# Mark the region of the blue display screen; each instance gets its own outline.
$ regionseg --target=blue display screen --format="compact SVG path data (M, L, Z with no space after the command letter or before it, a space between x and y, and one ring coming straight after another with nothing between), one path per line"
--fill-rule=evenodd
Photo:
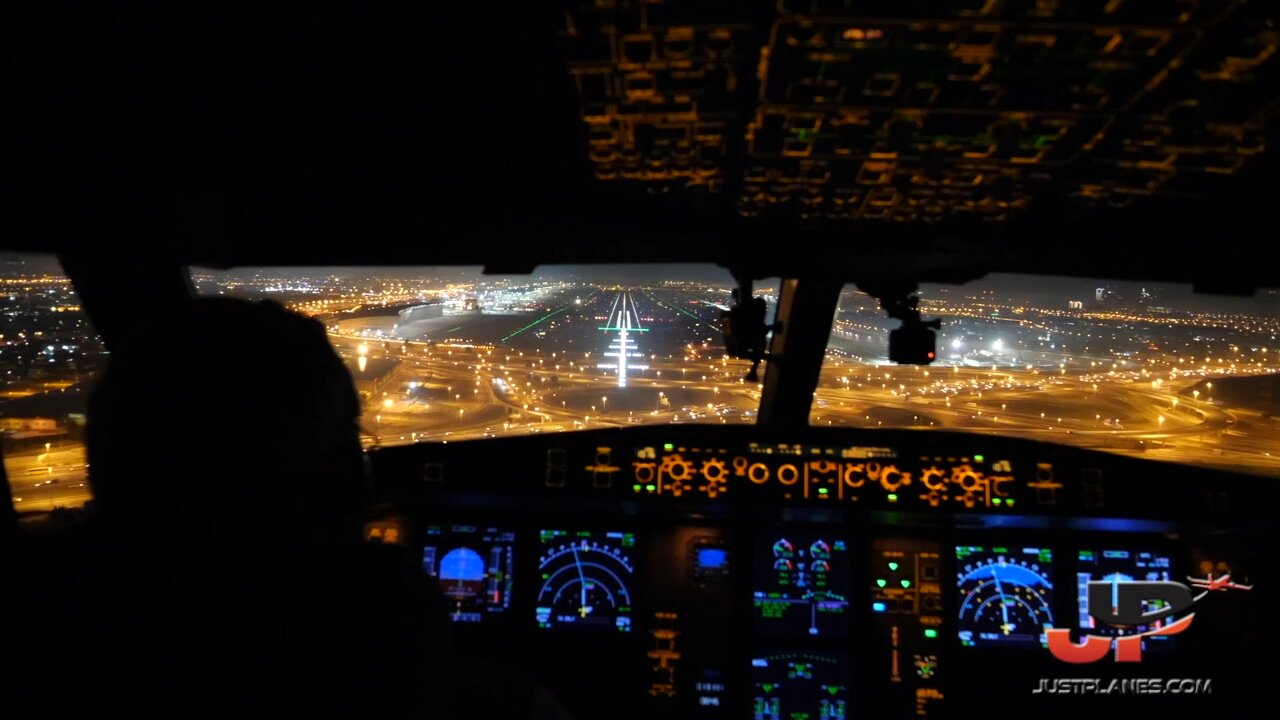
M697 548L697 564L700 569L720 569L726 566L728 560L727 553L723 548L704 548Z
M963 646L1016 646L1031 647L1047 645L1045 630L1053 625L1052 590L1052 553L1048 548L1013 546L957 546L956 551L957 569L956 585L959 601L959 638Z
M615 531L591 531L541 530L539 569L542 584L536 599L535 610L537 623L540 628L568 628L631 632L632 582L635 575L635 567L632 560L636 539L634 533Z
M515 534L505 529L465 525L428 526L427 540L423 548L423 568L427 575L436 579L450 604L450 617L455 622L479 622L489 614L505 612L510 606L514 567Z

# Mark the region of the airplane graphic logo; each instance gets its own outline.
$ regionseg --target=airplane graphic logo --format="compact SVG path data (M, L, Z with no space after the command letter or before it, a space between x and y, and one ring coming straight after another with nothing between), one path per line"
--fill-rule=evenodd
M1210 573L1206 578L1187 578L1190 585L1167 581L1130 581L1115 583L1104 581L1089 581L1087 598L1089 614L1099 622L1118 627L1129 627L1149 625L1188 610L1211 593L1232 590L1251 591L1252 586L1232 582L1229 573L1215 579ZM1192 623L1195 613L1189 613L1176 620L1147 631L1118 637L1095 635L1084 635L1080 644L1072 642L1070 629L1051 628L1046 631L1049 650L1059 660L1075 664L1096 662L1104 657L1115 642L1115 662L1141 662L1143 638L1151 636L1171 636L1185 631Z

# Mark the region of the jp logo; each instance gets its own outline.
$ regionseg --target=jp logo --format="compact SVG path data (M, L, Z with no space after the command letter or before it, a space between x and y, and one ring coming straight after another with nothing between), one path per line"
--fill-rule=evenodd
M1132 627L1149 625L1181 613L1191 608L1210 592L1233 589L1250 590L1252 586L1231 583L1229 574L1215 580L1211 575L1205 579L1188 578L1191 586L1169 581L1130 581L1115 583L1104 581L1088 582L1087 601L1088 613L1099 622L1118 627ZM1115 662L1141 662L1143 637L1176 635L1190 627L1195 613L1189 613L1177 620L1148 631L1118 637L1085 635L1081 644L1072 643L1069 629L1050 629L1046 630L1049 649L1055 657L1066 662L1080 664L1098 661L1106 655L1115 640ZM1203 591L1193 596L1192 587Z

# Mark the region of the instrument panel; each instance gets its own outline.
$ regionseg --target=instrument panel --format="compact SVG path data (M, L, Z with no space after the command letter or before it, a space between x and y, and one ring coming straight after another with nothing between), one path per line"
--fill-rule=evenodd
M763 633L787 635L840 635L846 632L848 624L849 589L848 549L845 541L826 534L792 532L758 536L755 554L755 585L758 589L753 592L757 629Z
M1052 551L1046 548L1028 547L1023 548L963 546L956 548L958 603L958 636L962 645L971 647L989 643L1005 643L1024 646L1047 645L1043 631L1053 626L1052 589Z
M663 195L728 196L743 218L788 219L813 226L854 221L931 224L965 217L1001 224L1059 196L1069 207L1110 208L1196 195L1249 167L1265 149L1264 133L1277 65L1274 9L1267 4L1228 0L889 2L810 1L704 3L651 0L641 3L578 3L566 15L561 37L578 99L585 148L595 182Z
M536 620L540 628L570 627L575 629L631 631L632 585L635 567L630 555L635 543L634 533L549 530L539 532L541 552L538 562L539 577L542 581L537 594Z
M519 668L580 717L764 718L967 717L975 710L1035 711L1048 718L1203 703L1244 703L1261 671L1244 660L1277 637L1263 621L1278 560L1267 548L1265 509L1275 494L1265 480L1015 440L945 433L804 430L803 437L770 437L755 428L624 429L396 448L371 452L380 515L369 526L418 553L450 603L462 665L497 662ZM1192 612L1168 613L1178 596L1141 598L1139 611L1159 618L1125 627L1102 621L1090 613L1090 598L1112 597L1112 612L1125 602L1124 584L1208 582L1227 574L1250 590L1205 593ZM1106 643L1106 657L1088 664L1061 659L1051 636L1065 628L1074 644ZM1145 681L1171 678L1199 684L1190 695L1133 691ZM1131 690L1098 694L1113 679Z
M454 622L480 622L487 613L504 613L509 609L514 572L512 565L514 533L505 530L464 525L441 526L433 525L426 528L426 539L422 551L423 570L428 576L436 579L451 608L450 619Z

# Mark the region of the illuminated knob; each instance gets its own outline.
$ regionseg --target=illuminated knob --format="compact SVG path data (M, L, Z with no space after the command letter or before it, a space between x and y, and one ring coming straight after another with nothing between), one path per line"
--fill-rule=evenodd
M679 454L665 457L662 464L662 468L670 480L678 482L689 480L692 476L693 472L693 464L685 460Z
M713 458L702 462L701 468L702 475L708 480L714 483L723 482L727 476L728 471L724 461L718 458Z
M888 465L881 470L880 483L885 490L890 493L895 492L904 485L910 484L910 474L899 471L894 465Z
M926 488L932 491L942 490L945 486L945 475L943 471L935 466L921 471L920 479Z
M954 482L967 492L973 492L980 488L981 482L981 476L968 465L964 465L957 468L953 469L952 478Z

